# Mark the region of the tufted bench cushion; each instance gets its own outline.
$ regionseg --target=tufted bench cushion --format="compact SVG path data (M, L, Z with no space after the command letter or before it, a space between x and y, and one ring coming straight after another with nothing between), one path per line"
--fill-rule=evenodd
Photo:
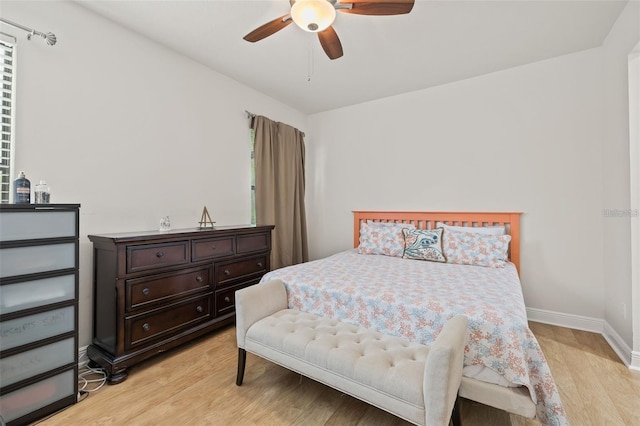
M376 331L294 310L287 309L278 312L255 324L247 331L246 340L251 342L250 347L261 346L263 350L269 350L274 362L293 356L302 362L314 366L321 370L319 380L323 382L327 375L338 375L346 379L357 382L401 403L408 404L421 411L424 404L422 389L422 378L428 351L426 346L407 342L405 339L385 335Z
M236 298L238 346L240 346L237 385L241 384L246 360L244 350L252 353L342 391L414 423L431 426L448 425L462 375L462 361L466 332L466 317L457 317L449 321L432 347L410 342L403 338L385 335L377 331L287 308L286 292L281 281L275 280L237 291Z

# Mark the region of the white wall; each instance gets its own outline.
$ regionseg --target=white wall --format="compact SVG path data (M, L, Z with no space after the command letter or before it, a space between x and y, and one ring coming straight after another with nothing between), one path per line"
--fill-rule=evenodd
M51 185L53 203L80 203L80 347L89 344L92 336L92 250L87 234L157 229L160 217L169 214L173 228L195 227L205 205L219 226L250 223L250 166L249 135L245 109L285 122L306 131L305 115L157 44L95 15L74 3L58 1L8 1L2 0L2 17L58 36L58 44L52 47L40 39L26 40L26 33L4 26L1 30L17 34L16 170L25 170L32 183L44 178Z
M351 246L352 209L443 210L522 210L522 281L527 307L593 318L605 318L630 346L631 324L620 315L620 301L631 300L628 226L602 217L601 208L629 208L628 112L623 91L625 59L638 35L638 3L630 1L603 48L584 51L443 86L322 113L309 117L66 1L2 1L2 17L57 34L59 43L52 48L39 39L27 41L23 32L1 27L18 35L17 169L24 169L32 180L47 179L54 203L81 203L80 304L80 346L90 343L92 320L91 247L86 234L155 229L161 216L170 215L173 228L194 226L205 204L218 224L237 224L249 222L249 168L245 109L294 125L307 133L307 203L311 257L317 258Z
M604 275L602 257L602 148L603 132L602 49L592 49L455 83L310 116L308 186L309 240L314 242L310 255L315 258L352 246L352 210L421 210L522 211L522 259L521 278L527 307L593 318L604 318Z
M625 210L630 208L630 181L629 108L629 79L628 75L629 55L640 40L640 2L630 0L603 44L604 60L605 124L605 135L602 146L603 188L603 208ZM604 240L605 298L605 319L620 336L628 346L640 352L640 341L633 343L632 311L640 309L640 306L632 306L631 255L631 221L639 221L639 217L617 217L604 220Z

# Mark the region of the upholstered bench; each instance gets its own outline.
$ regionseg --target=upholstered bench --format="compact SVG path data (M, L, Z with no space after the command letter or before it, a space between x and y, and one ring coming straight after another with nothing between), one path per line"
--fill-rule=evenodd
M462 375L467 319L463 316L454 317L447 322L431 347L410 342L403 338L385 335L377 331L287 308L286 290L281 280L274 280L236 291L236 314L237 342L239 350L237 381L239 387L243 381L247 351L357 398L416 424L430 426L447 426L454 410L453 424L459 424L458 410L454 408Z

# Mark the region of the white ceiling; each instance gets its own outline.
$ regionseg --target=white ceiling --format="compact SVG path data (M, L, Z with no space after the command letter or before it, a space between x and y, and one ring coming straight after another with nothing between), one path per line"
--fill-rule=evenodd
M343 45L344 57L331 61L326 57L315 34L306 33L293 24L257 43L245 42L242 37L255 28L290 11L289 0L157 0L77 0L82 6L173 49L215 70L306 113L315 113L406 92L427 88L569 53L600 46L625 5L627 0L548 0L447 1L417 0L411 14L395 16L367 16L339 13L334 25Z

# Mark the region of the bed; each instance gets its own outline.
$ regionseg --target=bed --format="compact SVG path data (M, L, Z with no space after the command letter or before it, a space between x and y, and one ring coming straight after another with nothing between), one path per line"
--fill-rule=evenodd
M462 397L530 418L536 417L543 425L563 425L568 423L558 391L545 358L535 337L528 327L525 306L519 279L520 257L520 213L418 212L394 212L354 211L354 248L321 259L272 271L263 277L263 282L276 278L283 281L287 290L289 307L379 330L385 334L402 336L418 343L430 344L434 341L446 320L461 313L469 319L464 375L459 393ZM469 243L475 250L470 256Z

